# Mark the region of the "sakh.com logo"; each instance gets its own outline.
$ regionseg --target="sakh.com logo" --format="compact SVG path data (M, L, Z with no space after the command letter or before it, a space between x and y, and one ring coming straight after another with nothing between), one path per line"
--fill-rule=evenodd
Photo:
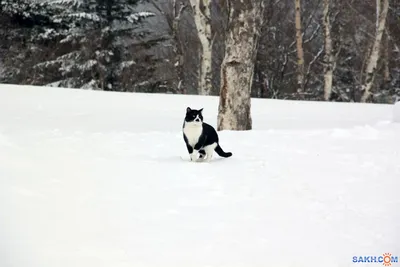
M353 263L381 263L385 266L391 266L393 262L394 263L397 263L398 261L398 256L392 256L392 254L390 253L385 253L380 256L353 256Z

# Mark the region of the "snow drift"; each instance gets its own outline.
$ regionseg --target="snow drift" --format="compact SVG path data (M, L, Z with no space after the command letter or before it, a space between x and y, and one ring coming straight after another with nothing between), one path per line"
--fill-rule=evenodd
M182 137L181 128L186 107L203 108L205 120L215 126L219 98L195 96L134 94L2 85L0 93L0 267L116 267L139 266L193 267L202 266L234 267L289 266L354 266L354 257L380 256L384 253L400 256L399 232L400 210L399 194L400 160L400 125L392 122L392 105L298 102L254 99L252 103L254 130L245 132L220 131L221 146L235 155L228 159L214 158L211 163L189 163L188 157ZM367 266L368 263L358 262L356 266Z

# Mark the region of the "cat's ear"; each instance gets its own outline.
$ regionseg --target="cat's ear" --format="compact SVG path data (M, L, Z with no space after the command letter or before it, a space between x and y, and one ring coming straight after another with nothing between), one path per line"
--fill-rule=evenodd
M203 109L202 107L199 111L201 114L203 110Z
M187 113L188 113L192 111L190 107L187 107L187 111L186 109Z

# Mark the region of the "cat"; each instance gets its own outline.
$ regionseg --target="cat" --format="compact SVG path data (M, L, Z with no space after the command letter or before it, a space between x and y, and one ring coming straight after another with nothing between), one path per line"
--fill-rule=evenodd
M232 152L224 152L219 144L219 138L216 130L210 125L204 122L203 121L203 116L202 114L203 108L197 110L187 107L186 114L183 125L183 136L191 161L195 162L204 160L207 162L211 161L213 154L214 150L219 156L227 158L232 156Z

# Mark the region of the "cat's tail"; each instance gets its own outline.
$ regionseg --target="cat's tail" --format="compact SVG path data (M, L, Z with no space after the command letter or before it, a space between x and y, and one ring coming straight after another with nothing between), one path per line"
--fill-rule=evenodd
M232 156L232 153L230 152L224 152L218 143L217 146L215 149L216 152L219 156L227 158Z

